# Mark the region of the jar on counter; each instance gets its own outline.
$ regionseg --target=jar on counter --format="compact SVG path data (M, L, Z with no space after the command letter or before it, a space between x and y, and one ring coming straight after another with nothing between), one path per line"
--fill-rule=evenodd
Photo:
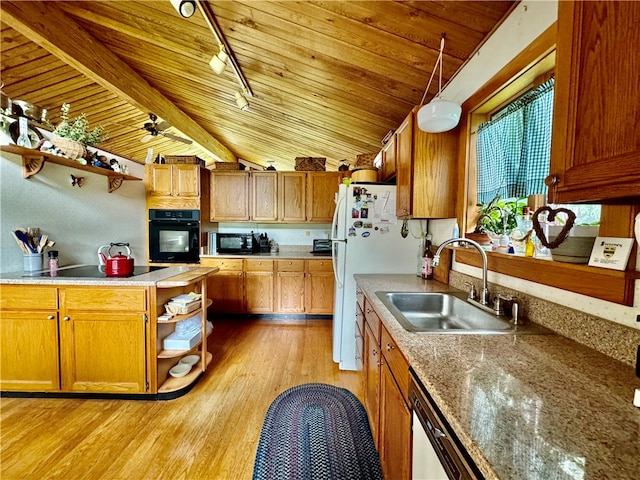
M49 269L50 271L54 271L58 269L59 265L58 258L58 251L54 250L52 250L48 252L49 262L48 260Z

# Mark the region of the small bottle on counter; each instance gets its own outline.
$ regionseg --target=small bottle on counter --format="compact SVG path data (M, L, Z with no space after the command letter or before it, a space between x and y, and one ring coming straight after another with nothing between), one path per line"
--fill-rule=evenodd
M428 235L425 245L425 249L422 260L422 279L433 279L433 263L434 255L431 249L431 237L432 236Z
M58 251L54 250L50 250L48 253L49 261L48 263L49 269L52 273L53 272L57 270L59 266L58 259Z

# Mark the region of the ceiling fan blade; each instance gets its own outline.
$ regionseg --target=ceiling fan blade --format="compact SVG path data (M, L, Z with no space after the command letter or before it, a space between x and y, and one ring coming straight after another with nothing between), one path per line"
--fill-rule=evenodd
M191 140L181 137L168 133L162 133L163 136L169 139L186 144L190 144L194 143Z
M159 121L155 126L156 129L160 131L163 131L168 129L172 127L171 126L168 122L164 121Z
M149 134L146 134L140 139L141 143L146 143L153 139L153 135Z

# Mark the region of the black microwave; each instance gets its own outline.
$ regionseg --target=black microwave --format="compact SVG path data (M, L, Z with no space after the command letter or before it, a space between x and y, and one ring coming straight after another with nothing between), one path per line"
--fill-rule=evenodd
M257 239L250 233L217 233L216 238L216 246L218 254L249 254L258 253L259 249L259 245Z

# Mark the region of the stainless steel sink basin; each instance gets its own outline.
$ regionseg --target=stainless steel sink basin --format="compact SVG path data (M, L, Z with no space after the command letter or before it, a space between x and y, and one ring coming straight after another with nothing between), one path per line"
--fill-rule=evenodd
M417 333L464 334L518 334L531 333L540 334L553 332L534 324L527 324L514 326L507 317L499 317L483 310L467 302L465 293L388 292L382 291L376 294L405 330Z

